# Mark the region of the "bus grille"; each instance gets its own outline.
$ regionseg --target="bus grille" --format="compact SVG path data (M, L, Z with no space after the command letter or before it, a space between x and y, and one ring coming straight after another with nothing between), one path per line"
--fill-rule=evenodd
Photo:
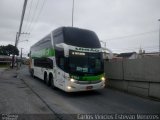
M102 82L100 81L102 80L97 80L95 81L77 81L77 84L94 84Z

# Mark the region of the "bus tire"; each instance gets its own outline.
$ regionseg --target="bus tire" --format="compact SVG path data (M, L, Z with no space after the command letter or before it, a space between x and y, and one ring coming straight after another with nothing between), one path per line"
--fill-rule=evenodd
M44 82L46 85L47 81L47 73L45 71L44 76Z
M49 77L47 81L47 85L50 86L51 86L51 79L52 75L50 74L49 73Z
M55 86L53 76L51 74L50 78L51 84L51 88L54 89L55 89Z

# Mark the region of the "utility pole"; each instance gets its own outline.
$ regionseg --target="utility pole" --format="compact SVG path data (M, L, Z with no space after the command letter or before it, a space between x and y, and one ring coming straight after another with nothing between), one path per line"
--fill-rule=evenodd
M21 68L22 60L22 52L23 48L21 48L21 52L20 59L21 60L20 62L20 66Z
M25 0L24 3L22 12L20 24L19 31L16 36L15 46L17 47L20 35L21 35L21 31L23 23L23 21L24 17L27 4L27 1L29 0Z
M21 48L21 57L20 55L21 59L22 61L22 52L23 48Z
M22 42L26 42L24 41L28 42L28 40L21 40L23 41L19 41L19 43Z
M31 33L23 33L25 32L21 33L17 32L16 36L16 40L15 45L17 48L19 41L19 39L20 35L24 34L28 34L29 35Z
M73 0L72 9L72 26L73 28L74 20L74 0Z
M21 59L19 67L21 67L22 63L22 52L23 48L21 48L21 52L20 59L21 57L20 61Z
M158 19L159 23L159 57L160 55L160 19Z
M23 21L24 17L27 4L27 1L29 0L24 0L24 2L22 12L20 24L19 31L18 33L17 31L15 43L15 47L17 47L19 40L19 38L20 36L23 23ZM13 55L12 58L12 67L13 69L15 59L15 55Z

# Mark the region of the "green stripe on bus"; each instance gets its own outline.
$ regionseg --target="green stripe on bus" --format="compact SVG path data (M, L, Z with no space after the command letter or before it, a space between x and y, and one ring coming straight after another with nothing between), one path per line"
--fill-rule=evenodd
M43 50L33 52L31 53L31 57L36 57L40 58L41 57L46 57L55 56L55 50L51 48L47 48L45 49L41 49Z
M78 80L84 81L88 81L101 80L102 77L104 77L104 74L99 74L101 75L93 76L80 76L70 75L71 78Z

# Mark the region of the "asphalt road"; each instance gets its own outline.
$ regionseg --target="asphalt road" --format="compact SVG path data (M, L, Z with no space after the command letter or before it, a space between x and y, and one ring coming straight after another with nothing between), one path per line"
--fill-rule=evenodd
M128 114L140 113L151 114L160 113L160 102L132 95L122 92L108 88L103 89L101 90L85 92L70 93L66 93L58 89L54 90L46 85L38 78L33 79L29 74L27 67L23 66L21 69L15 72L11 71L1 72L0 75L0 113L12 113L35 114L53 114L57 117L59 116L56 114L96 114L98 113L103 114L122 113L130 113Z

